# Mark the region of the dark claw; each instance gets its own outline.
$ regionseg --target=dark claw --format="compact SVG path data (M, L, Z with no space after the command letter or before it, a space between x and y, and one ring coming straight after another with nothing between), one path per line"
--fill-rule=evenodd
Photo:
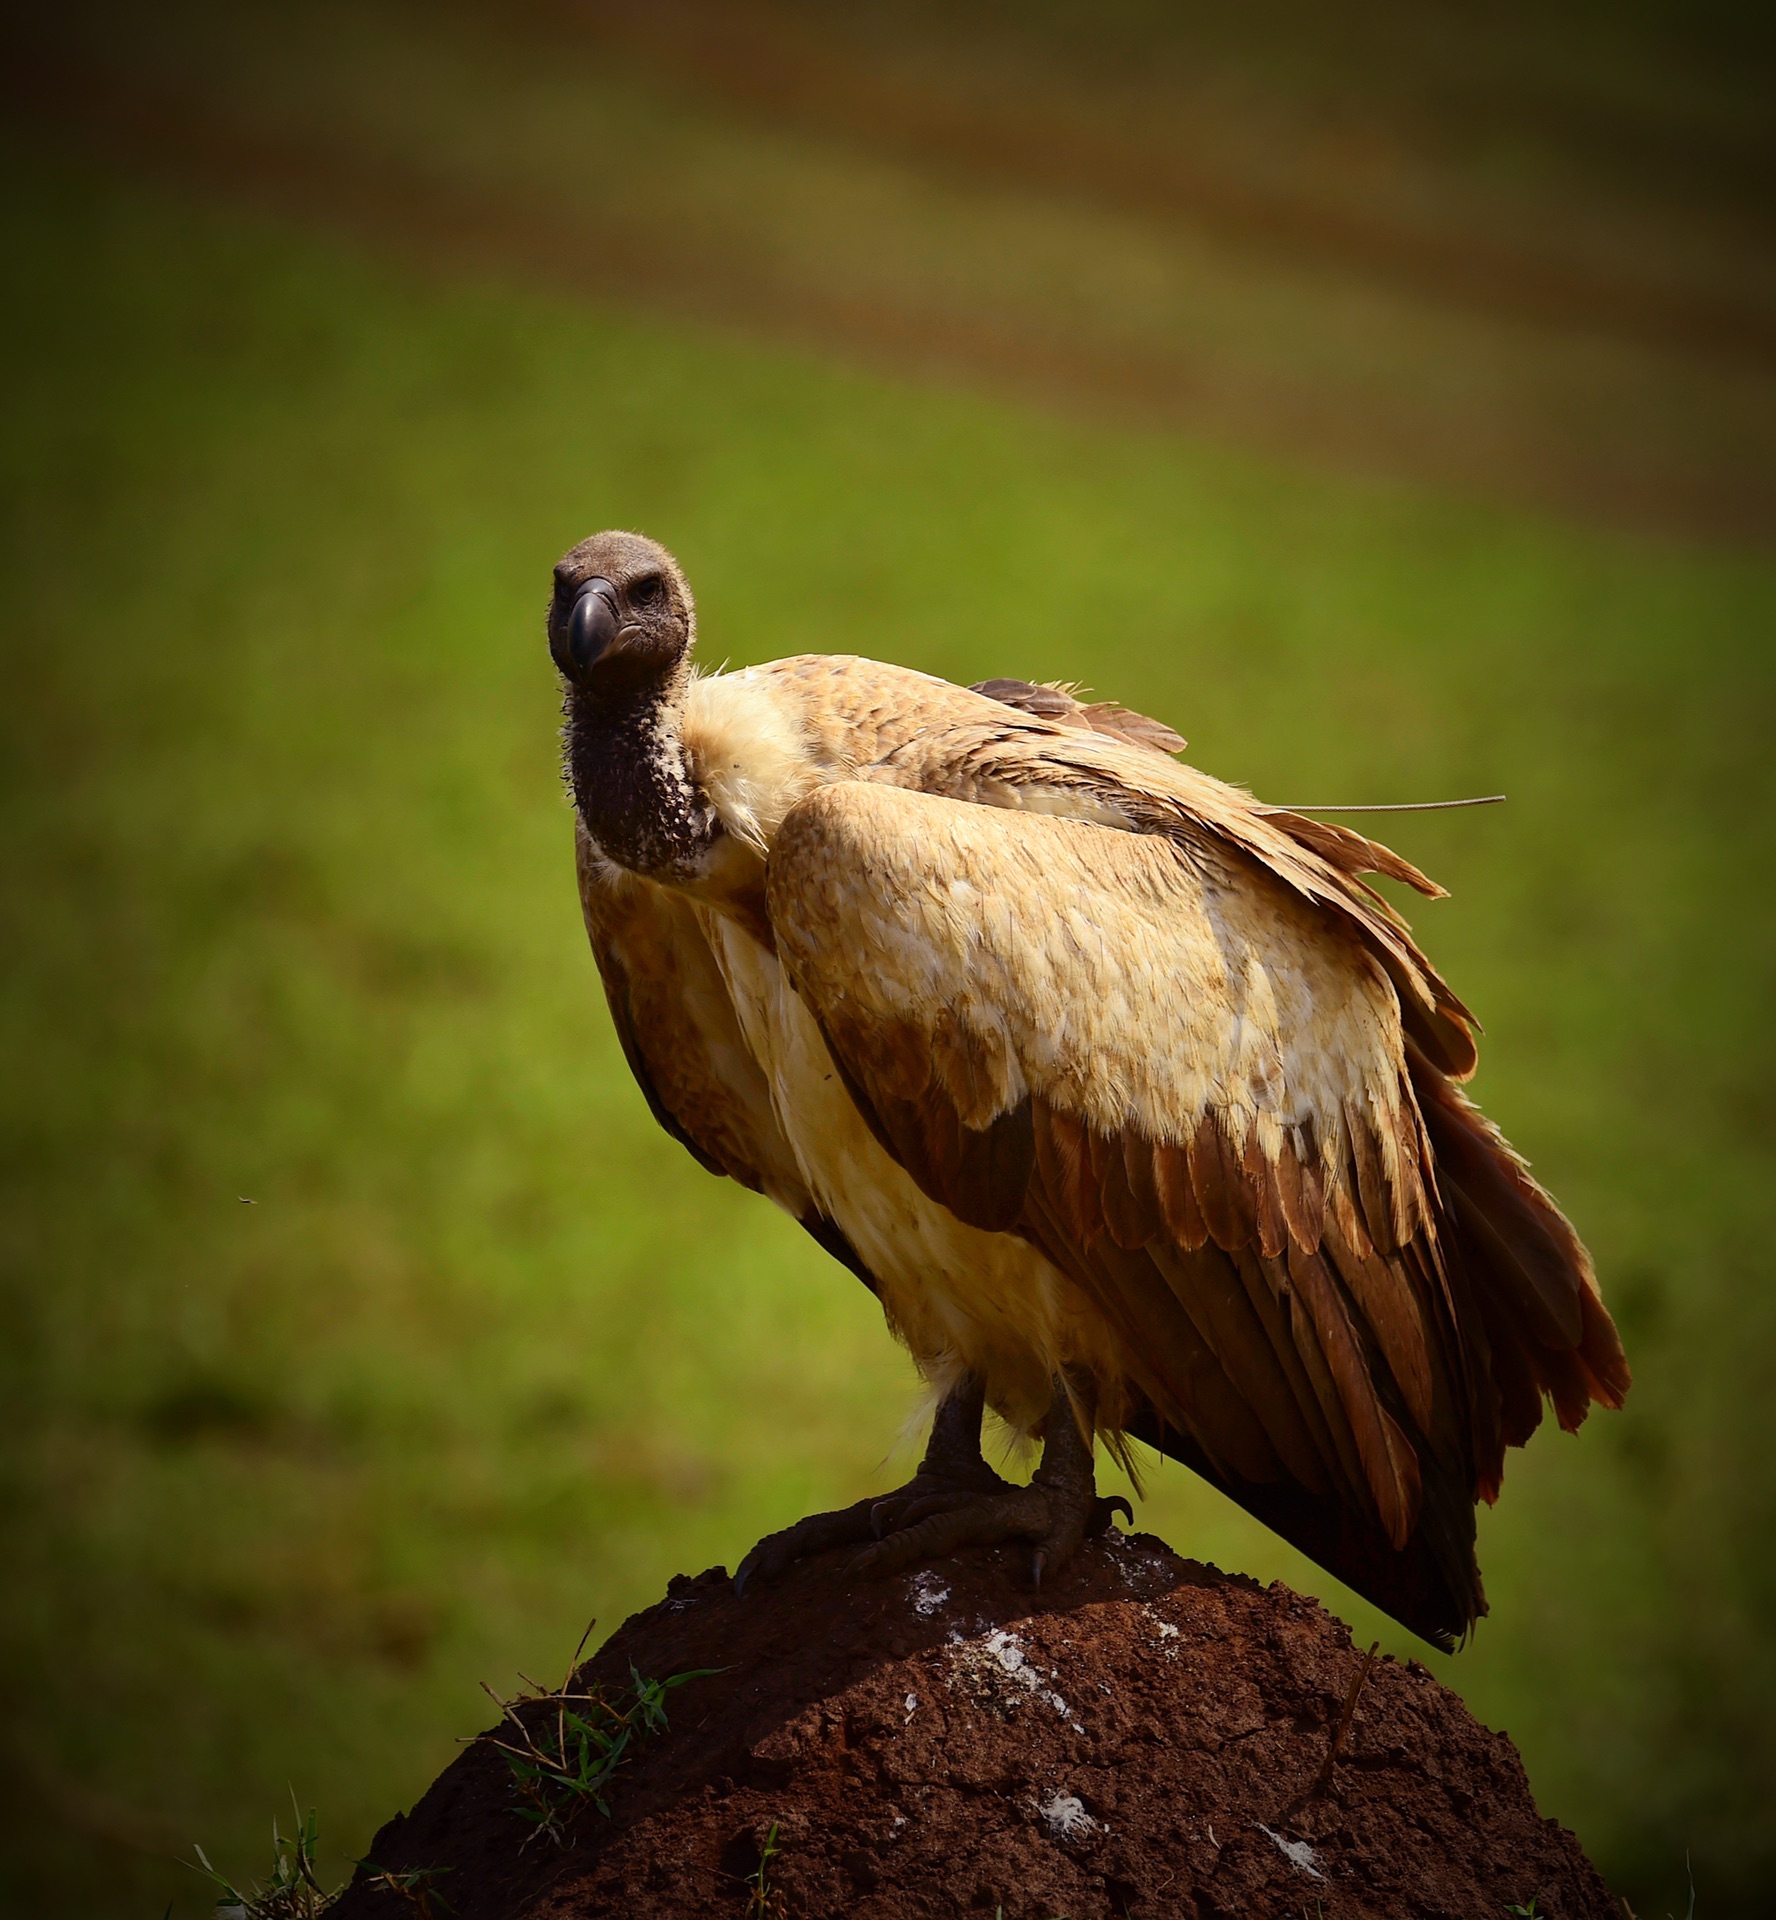
M1096 1500L1093 1515L1087 1530L1087 1538L1099 1538L1110 1529L1113 1517L1120 1512L1127 1526L1132 1528L1134 1520L1133 1508L1124 1496L1101 1497Z
M929 1501L902 1492L886 1496L875 1504L871 1511L871 1526L876 1539L881 1540L896 1532L903 1530L929 1510Z
M969 1496L964 1493L945 1493L928 1495L910 1502L895 1517L896 1530L908 1528L933 1515L954 1511L969 1504Z
M870 1538L869 1507L861 1502L851 1508L809 1516L789 1528L760 1540L742 1561L734 1577L735 1592L743 1597L753 1583L775 1581L799 1560L811 1558L832 1548Z
M973 1546L990 1548L1015 1539L1032 1545L1031 1576L1036 1589L1067 1564L1082 1539L1104 1535L1118 1514L1132 1527L1134 1512L1126 1498L1095 1496L1090 1449L1059 1384L1042 1464L1028 1487L1015 1487L986 1465L977 1447L982 1397L978 1382L953 1394L940 1407L925 1459L913 1480L895 1492L831 1513L813 1515L759 1542L742 1561L733 1579L738 1596L783 1576L794 1564L843 1546L857 1547L844 1571L847 1577L881 1576Z
M736 1596L743 1599L755 1582L762 1578L768 1583L777 1570L768 1567L768 1556L756 1548L742 1560L733 1577L733 1588Z

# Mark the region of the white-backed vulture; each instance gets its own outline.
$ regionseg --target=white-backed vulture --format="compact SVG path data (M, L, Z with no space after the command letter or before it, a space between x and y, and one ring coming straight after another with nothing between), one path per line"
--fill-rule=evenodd
M1174 760L1179 737L1146 717L1011 680L969 689L865 658L801 656L718 676L694 674L692 596L674 559L640 535L605 532L572 549L556 567L548 636L565 688L565 750L585 919L626 1057L658 1121L706 1167L771 1197L868 1284L938 1398L929 1453L908 1487L760 1541L738 1577L770 1577L803 1555L857 1542L857 1565L890 1570L976 1542L1029 1541L1038 1581L1124 1504L1096 1496L1092 1446L1142 1440L1183 1462L1412 1630L1447 1648L1486 1610L1474 1549L1474 1502L1497 1497L1506 1447L1527 1441L1549 1399L1563 1428L1623 1399L1630 1375L1583 1246L1522 1161L1459 1089L1475 1066L1472 1020L1362 873L1441 892L1397 855L1352 831L1278 810ZM1044 1445L1030 1485L1005 1482L980 1453L983 1406Z

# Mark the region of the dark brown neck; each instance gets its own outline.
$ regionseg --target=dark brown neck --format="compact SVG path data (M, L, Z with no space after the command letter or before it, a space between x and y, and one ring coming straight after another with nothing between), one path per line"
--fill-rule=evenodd
M633 872L664 881L686 878L695 870L722 829L711 807L691 776L678 731L684 687L679 683L598 696L576 687L569 690L564 708L564 756L575 805L589 833L610 859Z

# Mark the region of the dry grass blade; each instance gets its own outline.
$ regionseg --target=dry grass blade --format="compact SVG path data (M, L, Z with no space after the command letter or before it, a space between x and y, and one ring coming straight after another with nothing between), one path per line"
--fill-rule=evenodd
M1330 1787L1334 1768L1347 1735L1363 1690L1367 1682L1379 1649L1379 1642L1373 1642L1350 1686L1328 1750L1312 1790L1316 1794Z
M451 1903L427 1883L451 1869L434 1867L398 1871L378 1869L369 1860L356 1863L364 1870L369 1884L396 1895L405 1911L414 1916L414 1920L435 1920L439 1912L448 1913L452 1911Z

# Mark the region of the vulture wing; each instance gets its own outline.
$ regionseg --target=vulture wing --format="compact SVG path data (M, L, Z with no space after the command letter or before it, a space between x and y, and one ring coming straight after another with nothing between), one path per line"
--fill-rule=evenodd
M1188 742L1171 727L1112 701L1081 703L1073 686L1060 683L1039 684L1010 679L996 679L975 684L969 689L1017 710L1043 718L1065 728L1098 733L1169 756L1183 752Z
M1147 784L1153 755L1104 741L1085 763L1012 784L984 735L977 756L946 754L945 784L976 804L870 781L828 785L795 806L779 829L768 864L767 907L781 955L873 1132L928 1194L974 1226L1023 1234L1086 1291L1120 1337L1127 1398L1100 1418L1179 1457L1325 1566L1428 1639L1448 1646L1485 1607L1473 1554L1473 1500L1497 1492L1504 1445L1528 1437L1548 1391L1565 1426L1626 1390L1626 1371L1583 1251L1557 1210L1446 1076L1472 1067L1463 1013L1379 902L1346 876L1384 860L1367 842L1314 846L1206 779L1204 808L1180 791L1130 796L1101 754L1136 755ZM1057 793L1103 821L1058 818ZM1240 815L1206 820L1208 802Z
M795 1216L820 1244L876 1290L876 1284L839 1228L816 1207L773 1113L768 1086L742 1036L729 995L695 908L684 895L629 873L606 858L581 824L576 828L576 861L583 914L624 1055L655 1119L707 1169L769 1196Z

